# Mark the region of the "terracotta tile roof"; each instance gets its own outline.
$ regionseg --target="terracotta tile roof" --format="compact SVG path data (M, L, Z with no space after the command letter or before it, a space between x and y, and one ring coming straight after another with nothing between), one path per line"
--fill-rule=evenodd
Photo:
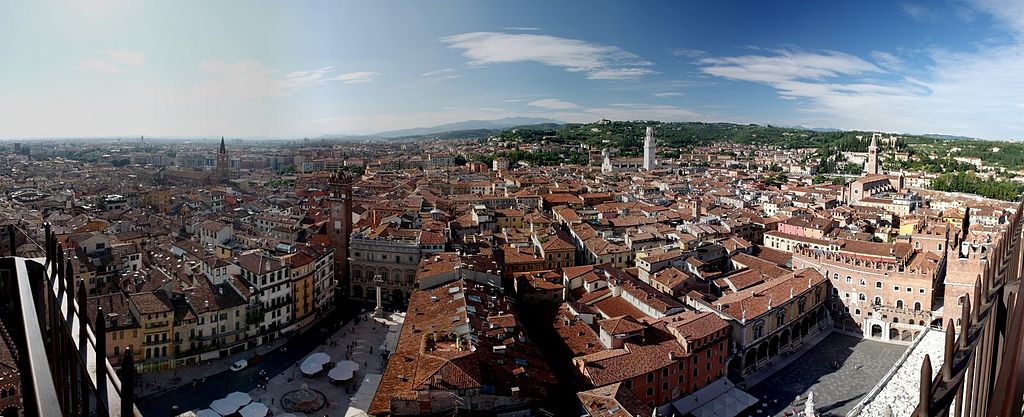
M646 327L629 316L620 316L598 321L598 326L606 332L611 335L627 334L642 330Z
M163 293L146 292L144 293L131 294L129 297L132 304L136 306L137 311L141 314L155 314L171 312L173 311L172 306L166 296L162 296Z
M604 348L599 339L597 334L594 329L578 318L570 310L568 304L563 303L558 307L551 324L566 346L572 353L573 357L589 354L604 350Z
M380 385L368 410L369 414L390 414L392 399L415 399L417 395L432 391L493 389L494 395L511 396L512 387L517 387L523 398L543 398L548 386L556 381L540 351L526 340L515 316L513 307L507 299L494 290L461 279L452 283L425 290L414 291L410 297L407 314L397 346L382 377Z
M577 393L578 399L589 416L596 417L628 417L653 415L653 410L633 394L631 390L619 383L612 384Z
M808 292L817 285L826 280L818 271L812 268L805 268L780 278L774 279L744 290L724 295L715 302L712 306L739 321L745 316L747 321L766 313L770 310L769 305L778 306L790 299L791 294L795 297Z

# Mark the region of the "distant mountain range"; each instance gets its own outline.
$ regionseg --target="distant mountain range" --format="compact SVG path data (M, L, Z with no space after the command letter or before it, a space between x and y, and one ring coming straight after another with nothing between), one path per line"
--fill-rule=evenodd
M456 131L469 130L499 130L512 127L542 124L563 124L566 122L544 118L522 117L509 117L507 118L492 120L470 120L445 124L429 127L415 128L381 132L365 136L392 138L399 137L428 135L432 134Z

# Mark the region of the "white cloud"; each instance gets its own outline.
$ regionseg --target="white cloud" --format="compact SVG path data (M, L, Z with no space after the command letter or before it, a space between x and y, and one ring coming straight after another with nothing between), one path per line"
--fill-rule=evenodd
M729 79L753 82L774 87L780 98L794 100L798 113L793 119L780 121L795 124L922 133L947 133L998 139L1024 139L1024 118L1020 118L1020 110L1024 105L1024 45L1020 42L965 52L934 50L928 54L933 64L920 70L926 75L917 78L904 75L898 69L903 60L893 54L872 54L879 66L855 56L837 52L810 53L806 52L778 51L757 55L707 58L700 61L703 73Z
M357 72L353 72L341 74L331 79L341 81L345 84L365 83L373 80L378 77L381 73L368 71L361 71Z
M448 36L441 39L449 48L462 50L465 57L469 58L471 65L480 66L499 63L534 62L562 68L567 71L583 73L587 78L616 80L637 78L654 72L647 68L653 64L632 53L617 47L593 43L585 41L538 34L516 34L489 32L474 32Z
M505 27L502 29L506 30L523 31L538 31L542 30L541 28L533 27Z
M898 72L902 71L904 68L904 63L902 59L888 52L876 51L872 51L871 55L874 61L881 67L887 70Z
M455 71L453 68L443 68L445 69L441 69L427 72L421 74L421 77L431 77L439 75L447 74L451 73Z
M937 14L931 9L915 4L905 3L900 5L901 11L911 19L918 22L929 22L933 21L937 18Z
M676 92L658 92L658 93L651 94L656 97L662 98L675 97L682 96L683 94L684 93Z
M77 62L77 68L87 70L97 71L109 74L117 74L130 69L141 69L146 59L146 55L136 52L107 49L97 56L83 59Z
M856 56L834 51L816 53L788 50L777 50L774 55L750 55L734 57L709 57L698 61L704 73L732 79L767 83L776 86L796 80L820 80L845 75L853 75L874 72L881 72L880 68Z
M705 57L709 55L706 51L698 49L684 48L674 48L669 51L672 55L680 57L693 59Z
M537 100L527 103L527 104L531 106L544 108L549 109L572 109L580 107L574 103L566 102L561 100L555 99L540 99L542 100Z
M326 81L326 77L333 71L333 67L328 66L313 70L299 71L294 71L285 75L284 79L281 81L285 87L292 88L298 88L312 86L322 84Z
M980 11L990 14L997 20L1006 25L1020 37L1024 32L1024 2L1017 0L973 0L972 5Z

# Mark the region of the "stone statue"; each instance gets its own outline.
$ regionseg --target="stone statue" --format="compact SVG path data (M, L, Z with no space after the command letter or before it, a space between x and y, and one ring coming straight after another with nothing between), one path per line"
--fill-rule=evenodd
M815 409L814 397L813 391L808 394L808 397L805 403L804 417L818 417L819 415Z

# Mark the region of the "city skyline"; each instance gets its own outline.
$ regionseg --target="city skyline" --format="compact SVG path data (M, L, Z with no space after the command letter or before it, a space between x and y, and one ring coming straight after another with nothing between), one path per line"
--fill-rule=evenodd
M0 25L6 27L0 65L0 111L5 117L0 139L100 136L180 136L291 137L371 133L473 120L536 116L567 122L589 122L603 118L616 120L709 121L959 135L991 139L1024 140L1024 121L1018 116L1024 104L1024 7L1019 2L991 0L953 1L940 4L873 2L816 7L810 2L763 5L650 4L640 8L616 2L494 5L455 1L430 4L310 3L288 7L271 4L231 3L185 5L111 1L85 3L27 2L0 4Z

